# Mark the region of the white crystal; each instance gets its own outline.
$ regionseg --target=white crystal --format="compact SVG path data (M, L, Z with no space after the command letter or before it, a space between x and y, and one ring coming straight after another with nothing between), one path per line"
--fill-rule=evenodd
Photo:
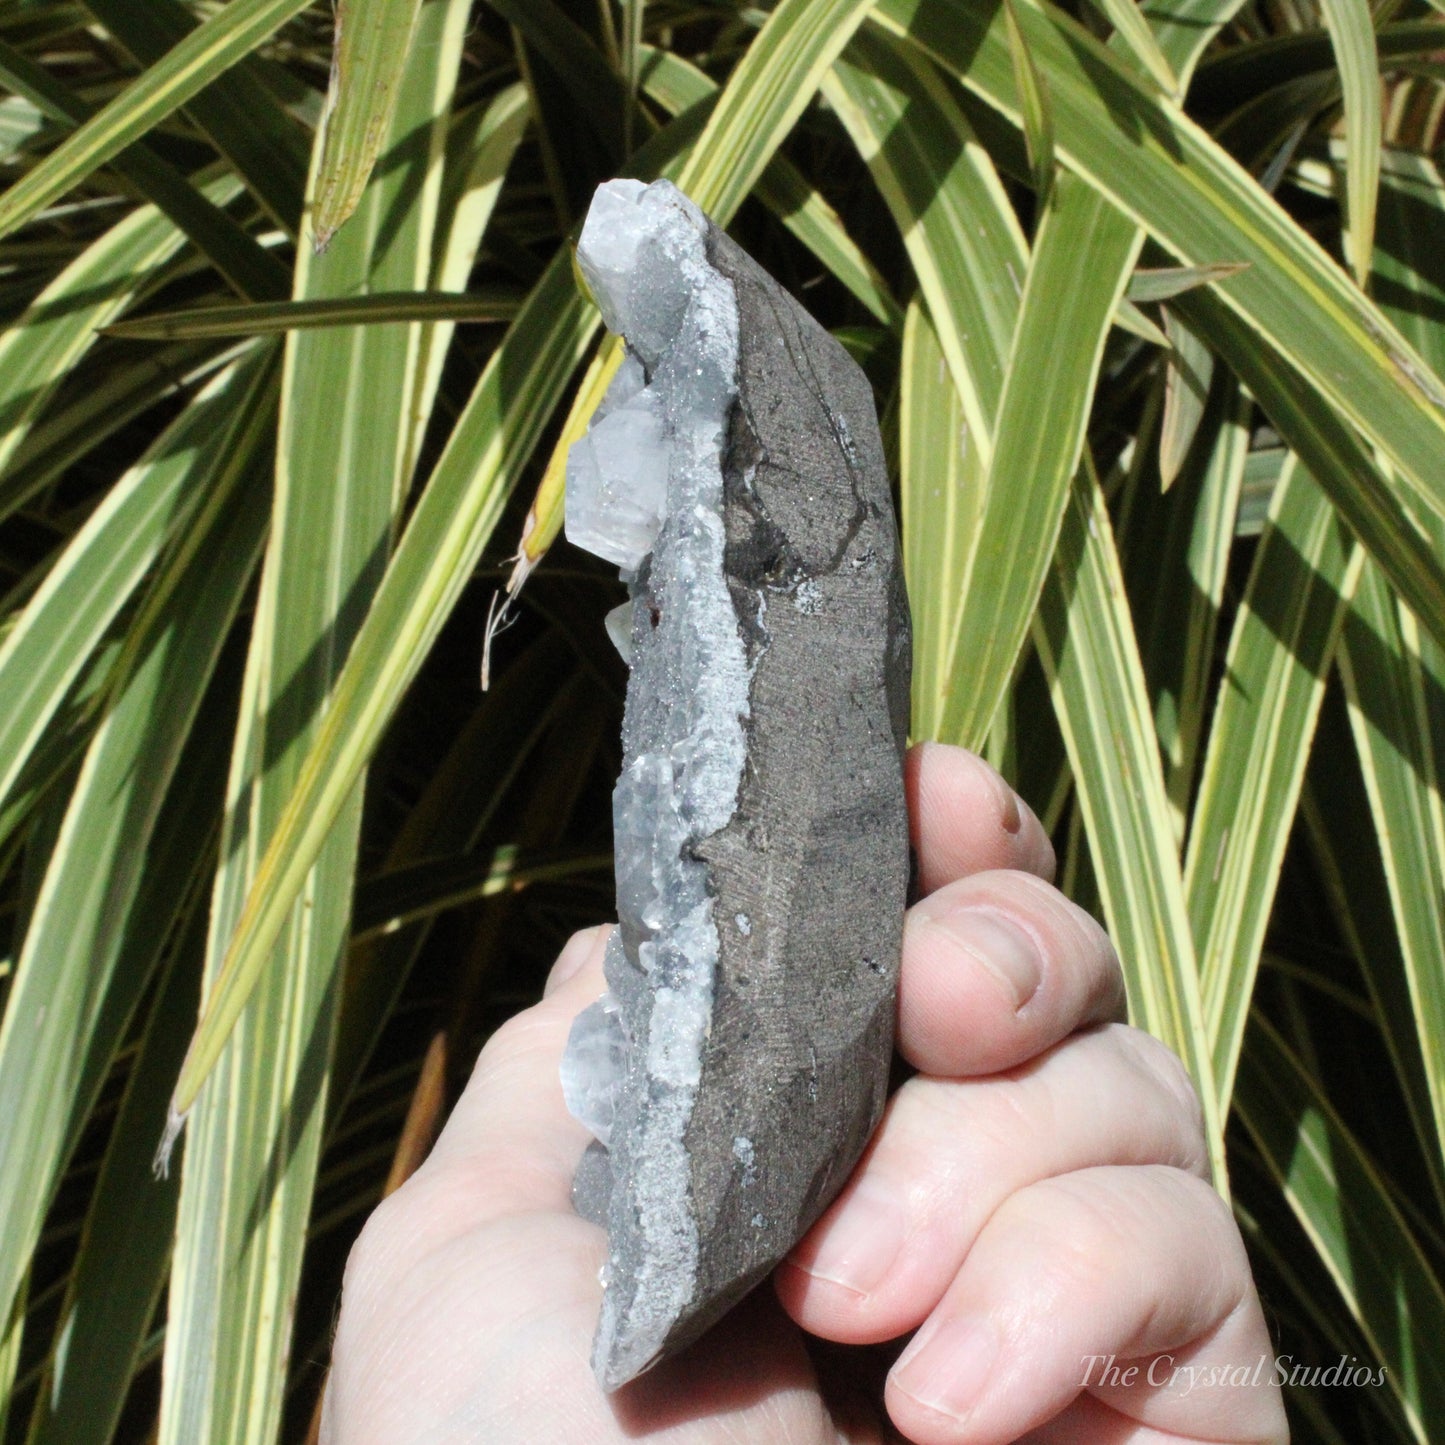
M561 1076L564 1099L570 1113L588 1128L601 1143L608 1144L625 1067L626 1041L617 1000L609 992L581 1012L574 1021L562 1059Z
M629 600L610 610L604 617L604 626L608 636L619 654L625 663L630 663L632 650L631 634L633 605Z
M569 451L566 471L565 526L569 541L624 568L634 569L652 549L666 508L669 452L662 409L655 391L647 387L606 413Z

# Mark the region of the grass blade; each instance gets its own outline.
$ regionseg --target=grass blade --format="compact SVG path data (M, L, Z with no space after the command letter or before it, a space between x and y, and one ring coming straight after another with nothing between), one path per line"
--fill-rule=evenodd
M121 152L114 160L115 168L128 177L142 194L175 223L242 296L255 300L285 295L289 284L284 267L224 211L195 188L188 179L141 142ZM25 56L0 42L0 79L26 94L69 129L91 119L93 111Z
M4 475L51 396L94 341L96 329L115 319L181 248L185 238L172 221L148 206L133 213L89 246L54 279L0 337L0 476ZM202 189L207 198L221 204L239 194L239 186L231 177L215 176Z
M490 322L510 320L519 308L519 298L496 288L471 293L418 291L374 292L357 296L314 298L258 304L202 306L152 314L107 326L107 335L132 339L168 340L243 337L320 328L412 322Z
M1008 353L1016 326L1019 293L1028 262L1026 243L997 173L953 99L929 67L915 63L897 47L864 30L824 81L824 93L843 123L887 205L907 249L961 404L971 446L985 467L993 455L993 435Z
M1368 0L1321 0L1320 8L1330 35L1343 92L1346 159L1346 256L1358 284L1364 288L1371 271L1381 159L1383 95L1373 21Z
M231 0L58 147L45 161L31 169L0 198L0 237L17 229L182 106L207 85L310 3L306 0Z
M957 388L950 384L945 355L924 305L916 297L908 309L902 351L899 412L901 521L906 576L913 615L914 639L912 732L919 739L940 738L944 711L952 684L952 641L958 605L979 539L986 483L980 448L971 444Z
M338 7L334 53L311 226L315 248L325 251L338 228L353 214L391 128L421 0L350 0Z
M305 897L288 913L274 961L198 1103L183 1166L163 1372L159 1445L214 1439L260 1444L276 1437L291 1339L291 1316L313 1196L339 987L355 879L362 788L354 778L335 826L303 884ZM386 559L407 486L421 327L412 325L296 332L287 338L277 445L275 515L252 632L212 903L201 1029L214 1006L220 959L249 887L257 857L274 828ZM424 0L378 175L327 253L300 252L295 290L302 299L422 287L430 279L445 141L469 10L468 0ZM339 417L327 402L340 394L352 403Z
M1019 21L1015 0L1003 0L1003 12L1015 86L1019 99L1024 139L1038 205L1042 209L1049 203L1055 169L1055 147L1053 118L1046 85L1038 72Z
M99 1445L112 1439L169 1265L175 1218L177 1180L157 1181L151 1175L150 1154L165 1117L166 1100L195 1014L206 923L201 875L212 870L229 732L235 709L234 689L222 682L202 706L153 837L147 876L131 913L145 935L143 948L132 932L128 951L138 956L118 963L115 977L127 986L112 987L106 1013L121 1022L140 997L142 982L153 970L152 959L168 943L173 957L145 1030L95 1188L56 1332L54 1349L32 1416L27 1445ZM110 1057L115 1051L116 1021L103 1021L92 1035L91 1055ZM105 1069L91 1060L98 1084Z
M732 73L701 137L684 164L676 184L723 225L727 223L757 182L782 141L817 92L828 71L872 8L872 0L780 0Z
M1079 471L1070 493L1057 553L1045 586L1034 627L1035 643L1049 681L1074 777L1107 921L1124 967L1132 1022L1166 1042L1187 1065L1199 1092L1217 1188L1227 1190L1222 1127L1200 994L1197 965L1149 703L1108 513L1089 464Z
M528 117L526 89L520 82L503 89L476 109L475 119L456 124L448 142L430 282L434 292L464 294L506 175L525 131ZM442 369L456 328L451 322L432 322L423 328L413 408L413 454L406 462L406 474L411 477L442 378Z
M1216 295L1273 346L1321 399L1355 425L1393 464L1412 501L1445 517L1445 482L1437 461L1445 447L1445 388L1381 313L1252 179L1189 120L1159 103L1101 46L1060 12L1022 7L1017 15L1035 62L1049 87L1060 156L1150 232L1185 265L1229 261L1250 263ZM1016 122L1020 113L1004 22L958 0L881 0L874 17L894 33L908 36L971 89ZM1126 127L1114 119L1122 112L1136 118Z
M1207 403L1213 370L1213 355L1198 336L1169 309L1164 309L1165 332L1171 348L1167 357L1163 414L1159 442L1159 468L1163 489L1167 491L1174 483L1194 441Z
M1139 618L1140 646L1150 688L1176 839L1181 849L1195 780L1198 749L1208 705L1208 689L1216 662L1215 639L1247 466L1252 406L1231 377L1215 388L1195 450L1168 498L1141 476L1127 509L1127 556L1130 593L1150 599L1149 616Z
M1130 280L1126 294L1130 301L1140 304L1169 300L1187 291L1229 279L1245 268L1242 264L1222 262L1203 266L1136 269Z
M186 112L230 162L271 219L292 239L296 238L301 215L307 164L305 133L272 97L266 69L253 57L247 57L219 75L187 103ZM86 6L142 65L154 65L196 30L198 21L182 0L148 0L141 6L130 0L85 0Z
M877 269L847 233L836 212L785 155L770 160L757 185L757 195L805 247L884 324L898 325L902 311ZM707 74L681 57L660 48L646 47L640 79L648 95L676 115L716 94L718 88Z
M1445 756L1445 654L1391 595L1377 569L1371 568L1363 580L1341 658L1354 734L1381 851L1438 1139L1445 1141L1445 925L1440 881L1445 878L1445 803L1441 796L1440 759Z
M151 932L152 920L136 918L133 911L159 810L221 647L254 566L267 518L267 495L249 464L274 386L275 368L261 358L238 376L233 400L245 419L232 429L219 428L223 446L202 457L184 479L204 502L187 536L159 572L117 663L112 698L86 757L30 922L0 1036L0 1108L9 1122L0 1150L0 1313L15 1299L77 1124L88 1112L130 1011L146 977L120 977L114 998L111 989L132 931ZM253 449L229 455L224 442L250 428ZM152 962L162 940L151 934Z
M1321 407L1300 379L1269 346L1263 344L1211 294L1201 290L1179 298L1175 303L1252 393L1282 436L1407 603L1445 640L1445 564L1379 465L1330 408Z
M1176 101L1182 98L1182 87L1143 11L1134 0L1095 0L1097 7L1114 26L1118 36L1168 97Z
M1020 304L1018 324L1008 361L978 533L985 539L961 598L950 669L950 692L943 711L943 736L974 747L981 742L1009 681L1058 538L1073 473L1078 464L1094 388L1110 323L1141 240L1135 227L1096 192L1074 177L1060 176L1037 237ZM1074 322L1064 336L1056 325L1059 307L1068 304Z
M1395 1204L1377 1166L1320 1093L1318 1082L1265 1020L1255 1018L1241 1061L1236 1095L1239 1114L1271 1174L1331 1276L1376 1361L1385 1367L1383 1385L1397 1397L1420 1445L1428 1445L1435 1422L1445 1417L1445 1357L1419 1344L1445 1338L1445 1291Z
M1360 555L1326 498L1291 458L1281 477L1230 642L1194 814L1185 867L1185 892L1200 964L1202 992L1222 1110L1227 1109L1266 929L1303 780L1326 678L1359 569Z
M1387 878L1342 687L1328 692L1322 708L1312 762L1301 803L1301 814L1338 926L1363 975L1407 1109L1438 1208L1445 1211L1445 1146L1439 1129ZM1351 615L1345 622L1346 637L1358 624Z
M108 494L51 570L0 649L0 692L8 704L0 718L0 801L10 791L47 724L115 616L166 545L214 489L224 490L244 467L268 419L257 394L264 390L253 367L229 370L194 400L147 454Z

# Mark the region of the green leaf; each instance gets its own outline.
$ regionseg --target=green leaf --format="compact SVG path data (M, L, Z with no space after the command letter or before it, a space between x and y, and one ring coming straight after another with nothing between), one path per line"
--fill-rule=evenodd
M212 864L230 716L234 717L234 689L221 686L202 708L153 837L146 881L132 911L154 956L168 943L172 951L158 999L147 1020L91 1200L75 1264L69 1277L51 1356L39 1390L26 1445L106 1445L115 1431L169 1266L179 1181L153 1179L149 1159L165 1118L167 1099L195 1016L206 919L199 873ZM139 958L119 964L116 977L128 980L126 989L112 988L106 1011L121 1021L139 994L152 960ZM92 1033L91 1052L109 1057L116 1046L104 1025ZM129 951L140 955L132 926ZM174 930L164 925L177 914Z
M1445 517L1445 482L1437 462L1445 446L1445 388L1380 312L1261 188L1189 120L1156 101L1112 55L1061 13L1022 7L1017 14L1035 64L1048 85L1061 158L1150 232L1185 265L1228 260L1250 264L1215 295L1273 346L1327 404L1355 425L1394 465L1412 500ZM888 28L911 38L970 88L1017 122L1020 111L1003 19L956 0L881 0L874 17ZM1133 118L1127 127L1115 119L1123 113Z
M1119 37L1167 96L1176 101L1181 98L1182 87L1140 6L1133 0L1093 0L1098 9L1114 26Z
M391 127L422 0L341 0L337 7L335 49L323 131L322 150L310 221L315 248L325 251L338 228L353 214Z
M1201 971L1201 986L1222 1110L1227 1108L1260 956L1335 645L1359 571L1360 555L1326 498L1291 458L1282 474L1230 640L1192 824L1185 869L1185 890Z
M254 57L247 57L217 76L187 103L186 112L234 167L271 219L294 240L300 224L308 152L303 131L284 111L270 90L267 69ZM85 0L86 6L142 65L154 65L196 29L198 22L182 0L148 0L139 6L131 0Z
M1341 688L1326 693L1300 811L1334 917L1360 970L1404 1098L1420 1156L1427 1171L1438 1208L1445 1209L1445 1151L1436 1116L1385 869L1344 696ZM1344 622L1347 635L1359 625L1351 616Z
M1063 732L1107 920L1123 965L1132 1021L1171 1047L1187 1065L1199 1092L1217 1188L1228 1190L1222 1127L1199 988L1199 977L1150 707L1107 509L1089 463L1079 470L1070 493L1058 547L1032 630Z
M1208 691L1216 663L1215 640L1247 466L1252 406L1231 377L1215 388L1191 460L1166 498L1144 473L1136 484L1121 531L1126 537L1130 596L1147 599L1147 615L1137 615L1141 650L1150 687L1176 841L1182 846L1195 779L1199 742L1210 704Z
M1164 308L1165 331L1171 346L1167 357L1164 402L1159 441L1159 467L1162 484L1166 491L1172 486L1189 452L1203 417L1213 372L1213 356L1197 335L1178 319L1171 309Z
M77 461L105 447L117 433L167 397L191 395L212 376L236 359L243 347L219 350L205 343L187 343L158 349L125 365L115 356L94 376L92 384L46 412L14 450L13 459L0 480L0 518L6 517L63 475Z
M53 280L0 337L0 477L4 474L55 390L94 342L96 329L116 318L156 276L183 245L184 237L171 220L149 207L135 211L91 244ZM203 186L203 194L220 204L239 193L239 185L229 176L217 176Z
M1233 109L1246 99L1303 77L1336 70L1334 40L1327 30L1315 29L1275 35L1218 50L1200 68L1190 96L1205 112L1217 114ZM1383 62L1430 54L1440 49L1439 21L1432 17L1381 25L1375 35L1376 50Z
M0 693L7 701L0 719L0 801L10 792L49 721L109 625L164 548L214 490L225 490L246 467L268 419L262 400L265 388L254 366L229 369L192 402L139 463L115 484L53 567L0 649Z
M612 851L580 850L528 852L508 843L479 856L467 855L432 860L378 875L369 881L367 908L358 911L352 936L355 944L381 937L469 901L515 892L530 883L568 878L583 873L612 871Z
M1168 336L1125 295L1119 302L1113 318L1113 324L1150 343L1166 350L1171 346Z
M276 367L264 356L243 369L221 399L239 414L230 424L197 402L192 427L209 421L215 441L181 477L199 500L193 522L156 577L118 659L104 716L88 751L30 921L0 1036L0 1106L10 1123L0 1144L0 1311L6 1313L21 1284L64 1158L97 1093L122 1030L164 940L153 933L154 918L133 913L156 821L193 719L256 561L268 514L266 488L257 484L253 453L262 426L269 422ZM150 949L135 956L135 933L143 935Z
M1048 205L1052 191L1055 166L1055 149L1053 117L1046 85L1038 72L1019 21L1015 0L1004 0L1002 6L1015 85L1019 98L1024 138L1038 206L1042 209Z
M237 305L211 305L151 314L105 327L107 335L135 339L174 340L268 335L286 331L357 325L377 325L401 322L492 322L512 319L521 305L515 294L496 288L464 294L456 292L372 292L365 295Z
M1384 1367L1382 1386L1399 1399L1419 1445L1428 1445L1435 1421L1445 1417L1445 1359L1427 1343L1445 1338L1445 1296L1435 1272L1393 1200L1378 1167L1323 1096L1318 1083L1271 1025L1256 1015L1241 1061L1236 1096L1239 1115L1295 1216L1305 1230L1378 1363Z
M1346 254L1359 286L1364 287L1371 272L1381 157L1383 95L1373 22L1368 0L1321 0L1321 10L1328 28L1343 90L1346 152Z
M700 139L689 154L676 183L719 223L726 224L753 188L783 140L816 93L828 71L872 8L872 0L780 0L732 73Z
M1168 300L1189 290L1223 281L1237 274L1246 267L1239 263L1221 262L1208 265L1187 267L1139 268L1131 276L1126 294L1130 301L1141 304Z
M975 747L982 741L1009 680L1059 534L1072 476L1079 463L1092 396L1111 320L1139 245L1139 233L1109 202L1073 177L1061 176L1039 230L1025 283L997 417L993 451L978 527L981 545L959 602L942 728L944 737ZM1064 333L1057 326L1059 308L1068 305L1073 323Z
M194 187L189 180L142 143L138 143L117 155L114 166L179 227L241 295L254 299L285 295L288 286L284 267L223 210ZM0 43L0 79L25 93L69 129L90 119L94 112L22 54Z
M884 324L897 325L901 320L901 310L878 270L847 233L836 211L784 155L773 156L758 181L757 194L795 237ZM704 72L681 57L659 48L644 47L645 58L640 79L648 94L675 115L716 95L718 87Z
M525 131L528 116L526 88L518 82L505 88L458 119L448 139L429 285L438 293L465 293L477 256L493 215L506 175ZM413 408L413 453L405 468L411 476L430 419L455 325L446 321L430 323L423 328Z
M361 808L361 781L355 777L284 928L263 983L239 1018L195 1111L182 1171L161 1394L159 1445L211 1439L270 1442L279 1424L295 1297L315 1183L336 1010L352 900ZM422 327L413 325L296 331L287 337L277 442L275 512L253 624L211 909L201 1027L214 1014L221 958L252 881L256 860L276 826L384 565L409 482ZM303 299L422 288L430 280L445 142L469 12L468 0L424 0L378 175L327 253L299 252L295 293Z
M1175 305L1252 392L1271 421L1402 596L1440 637L1445 639L1445 564L1380 466L1330 408L1322 407L1293 370L1206 290L1179 297Z
M899 428L901 520L905 569L914 627L912 734L919 739L939 738L943 713L952 684L952 640L958 604L979 539L985 480L978 444L972 444L957 389L950 383L945 356L923 303L917 297L909 306L904 331L900 381Z
M1027 261L1027 245L999 178L961 111L930 67L914 62L898 46L863 30L823 83L825 95L852 138L892 216L929 309L968 428L967 445L985 468L992 455L994 424Z
M309 4L311 0L233 0L183 40L0 197L0 237L24 224L188 101L214 79Z

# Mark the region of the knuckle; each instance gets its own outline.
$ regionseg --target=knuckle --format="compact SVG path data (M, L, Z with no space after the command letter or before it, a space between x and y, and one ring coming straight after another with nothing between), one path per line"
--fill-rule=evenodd
M343 1291L349 1297L368 1292L389 1278L397 1270L399 1253L410 1232L406 1219L409 1204L400 1190L380 1201L364 1224L348 1256L344 1272Z
M1004 1207L1010 1214L1009 1224L1027 1239L1049 1239L1049 1249L1038 1261L1034 1290L1045 1298L1065 1302L1108 1295L1127 1262L1118 1218L1087 1190L1074 1189L1068 1175L1041 1181L1014 1195Z
M1139 1029L1122 1027L1120 1035L1178 1108L1190 1136L1203 1143L1205 1136L1203 1107L1197 1087L1187 1068L1174 1052L1159 1040Z

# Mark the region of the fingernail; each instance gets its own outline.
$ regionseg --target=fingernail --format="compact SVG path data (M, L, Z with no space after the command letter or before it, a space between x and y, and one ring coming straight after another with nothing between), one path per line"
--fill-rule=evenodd
M1042 960L1038 946L1032 935L1003 913L972 906L932 916L930 920L945 931L954 942L980 963L1002 983L1017 1010L1027 1004L1037 991L1042 975Z
M963 1315L923 1326L896 1363L892 1372L893 1385L925 1408L959 1419L966 1417L984 1392L1000 1349L996 1333L987 1323Z
M814 1277L866 1296L884 1282L900 1251L906 1223L901 1203L892 1191L864 1177L846 1198L836 1215L828 1223L816 1245L811 1244L790 1256L791 1263Z

